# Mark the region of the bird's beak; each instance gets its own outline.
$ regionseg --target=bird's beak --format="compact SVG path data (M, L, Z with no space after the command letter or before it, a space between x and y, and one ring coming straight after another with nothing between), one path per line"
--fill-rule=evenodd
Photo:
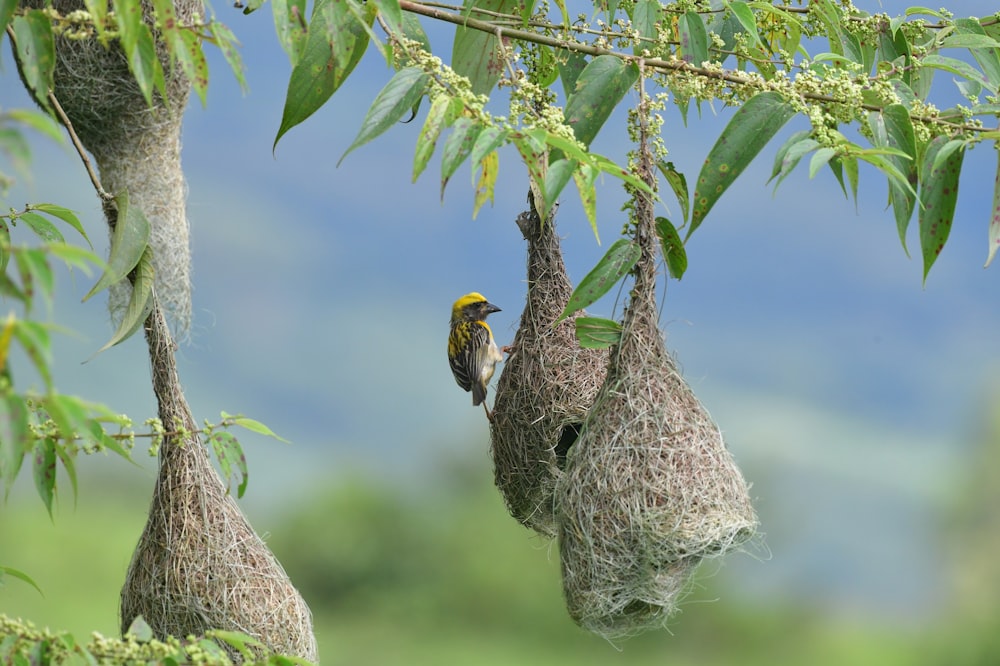
M487 314L489 314L501 311L501 308L497 307L497 306L487 302L484 306Z

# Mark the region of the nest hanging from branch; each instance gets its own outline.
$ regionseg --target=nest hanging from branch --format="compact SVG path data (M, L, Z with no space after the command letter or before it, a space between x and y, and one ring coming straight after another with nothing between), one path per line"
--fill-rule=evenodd
M282 567L248 522L215 471L197 434L189 434L183 439L169 435L162 444L160 467L147 522L131 561L121 595L121 620L123 633L137 616L142 615L157 637L198 635L215 628L245 632L276 652L316 661L318 656L309 608L292 584ZM158 306L148 320L147 337L153 361L153 385L160 407L160 416L166 428L192 433L197 429L178 383L171 340Z
M567 276L554 223L554 211L543 223L529 198L529 210L518 216L517 223L527 242L528 289L525 307L498 385L491 431L491 448L496 482L513 517L542 535L556 536L553 501L556 479L590 409L606 372L607 350L582 349L575 338L575 321L582 311L553 327L574 290Z
M172 64L161 42L156 39L156 51L165 76L165 94L153 93L153 104L149 106L128 66L128 59L115 39L105 46L94 35L84 38L57 36L53 91L79 139L97 163L103 187L112 195L127 191L131 205L140 209L151 224L149 246L153 251L155 289L176 337L186 337L191 322L191 283L189 225L185 210L186 186L181 166L181 123L190 93L190 83L178 64ZM124 281L110 288L109 307L116 324L127 307L131 293L131 285ZM201 0L174 0L177 23L186 26L205 13ZM52 6L63 15L87 8L82 0L52 0ZM46 7L44 0L26 0L23 4L29 7ZM151 23L151 5L143 3L144 20Z
M635 282L624 318L620 344L611 351L607 376L555 490L565 599L571 616L584 628L608 637L626 635L663 625L681 597L696 566L704 558L723 555L752 537L758 524L744 480L712 419L679 373L659 331L655 292L657 243L651 202L640 196L636 208L636 240L642 252L634 270Z

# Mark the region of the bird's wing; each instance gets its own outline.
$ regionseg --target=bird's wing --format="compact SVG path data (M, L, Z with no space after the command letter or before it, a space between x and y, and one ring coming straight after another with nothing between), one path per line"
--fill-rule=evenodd
M478 382L482 366L483 353L488 348L490 335L488 329L481 325L475 323L470 326L470 337L459 353L450 359L451 368L458 385L466 391L471 391L474 382Z

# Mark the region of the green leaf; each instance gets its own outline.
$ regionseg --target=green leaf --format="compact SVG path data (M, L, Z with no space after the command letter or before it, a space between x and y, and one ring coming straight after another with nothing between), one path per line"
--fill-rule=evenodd
M777 132L795 113L792 107L776 92L762 92L753 97L738 109L711 150L700 172L696 186L690 226L687 233L688 238L702 222L707 214L721 196Z
M45 242L65 242L64 238L57 228L48 220L42 216L31 212L24 212L17 218L26 223L31 230L41 239Z
M980 84L992 93L997 95L998 89L998 82L992 81L985 75L970 64L960 60L932 53L925 56L920 61L922 66L947 71Z
M94 355L99 354L131 337L143 324L151 313L155 303L153 293L154 271L152 260L152 251L147 247L137 264L129 302L122 319L110 340L103 345Z
M689 214L689 194L686 181L684 174L676 170L672 162L666 162L660 161L657 166L670 186L680 206L683 220L686 225Z
M641 248L635 243L626 239L619 239L609 249L604 256L575 289L569 300L565 309L555 323L557 324L579 310L588 307L605 294L633 268L641 254Z
M65 447L56 443L56 454L62 463L65 470L71 486L74 503L76 505L78 498L78 483L77 474L73 457ZM55 396L58 397L67 398L71 396Z
M200 35L191 30L176 30L167 33L172 57L180 64L181 68L189 82L201 101L203 107L207 105L207 95L209 80L208 64L203 51ZM172 6L173 2L167 2Z
M958 193L959 177L965 151L963 146L959 146L939 162L936 158L949 144L947 137L939 136L931 140L924 152L921 167L920 207L918 217L923 264L923 278L924 284L931 268L943 248L951 230Z
M46 391L52 391L52 378L50 369L51 363L51 344L48 329L39 322L27 320L17 320L13 328L13 333L44 382Z
M910 188L904 187L893 179L889 177L889 195L901 244L908 255L905 236L917 199L914 189L917 184L916 142L914 132L908 111L900 103L886 107L881 114L871 114L869 121L875 145L891 147L902 151L907 157L896 155L887 156L888 160L902 173L909 183Z
M425 92L428 82L428 75L416 67L409 67L398 71L379 93L367 113L357 136L338 162L338 166L349 153L385 132L405 115Z
M237 439L232 433L222 430L214 430L210 436L210 440L222 473L227 489L232 479L235 470L239 471L241 480L237 488L237 497L242 498L248 483L248 468L242 448Z
M699 67L708 59L708 46L709 42L708 33L701 15L690 9L678 21L677 25L680 41L680 58L687 63Z
M33 210L40 211L57 218L68 224L80 234L87 242L92 249L93 247L79 219L74 211L58 205L45 203L34 204L29 207Z
M33 476L36 489L46 508L51 519L53 517L52 506L56 483L55 446L53 441L47 437L36 442L33 448L32 462Z
M146 250L150 233L150 225L146 217L138 207L129 205L128 192L124 191L115 197L118 211L117 220L112 237L107 268L94 286L82 300L85 301L106 288L121 281L136 267Z
M622 327L618 322L603 318L582 316L575 319L575 335L581 347L592 349L601 349L614 346L620 342Z
M154 89L163 97L166 97L165 88L165 80L162 66L156 51L156 47L151 30L147 24L143 23L138 26L135 47L128 54L129 67L145 99L147 105L152 106Z
M1000 245L1000 152L998 152L998 160L997 169L994 178L994 188L990 222L988 232L988 256L984 268L988 267L994 258ZM2 444L2 437L0 437L0 444Z
M656 217L656 229L661 245L661 250L670 275L675 279L680 280L687 268L688 263L685 248L676 228L666 217Z
M750 37L753 44L763 47L763 44L760 38L757 26L756 18L751 9L747 4L741 0L735 0L726 3L745 31Z
M239 632L215 629L210 632L211 636L220 640L239 651L249 661L254 661L256 657L255 653L249 649L250 647L259 648L265 648L265 646L259 641L246 634Z
M557 64L559 71L559 75L563 85L563 94L568 98L576 89L576 84L580 75L586 67L588 63L586 56L578 52L567 52L557 55Z
M418 178L425 169L435 149L441 130L445 125L447 113L452 100L444 95L440 95L433 101L418 138L415 150L412 182L416 182Z
M317 0L313 10L306 40L299 59L294 65L289 82L281 123L273 144L272 151L283 135L293 127L304 121L323 105L347 78L359 62L367 47L369 38L366 27L350 6L356 0Z
M632 63L627 63L621 59L610 55L602 55L593 59L579 75L573 93L569 96L564 111L565 120L573 130L576 139L588 147L612 112L625 94L638 79L638 67Z
M495 127L485 127L478 136L472 149L470 158L473 164L478 164L487 156L493 153L508 140L508 131Z
M540 140L536 133L528 132L520 133L512 136L512 142L517 149L528 172L529 180L529 187L531 191L536 211L541 219L547 219L548 210L544 209L545 200L544 193L545 169L547 162L547 151L546 144Z
M237 48L240 44L233 32L223 23L213 21L208 25L217 46L218 46L224 60L240 85L240 89L245 93L248 91L246 72L243 68L243 60L240 56L240 52Z
M119 36L122 48L129 60L131 60L139 40L139 34L142 26L144 26L140 0L113 0L114 12L118 26Z
M47 246L46 249L49 253L63 261L67 267L71 268L75 267L81 269L88 277L92 275L92 267L97 266L106 269L106 265L103 260L91 251L75 245L63 243L55 243Z
M816 151L810 161L809 174L810 179L814 178L817 172L829 163L837 154L837 149L830 147L822 147Z
M89 13L99 38L103 37L106 32L106 28L105 24L108 12L108 0L84 0L84 6Z
M2 46L3 38L6 33L6 27L10 23L19 0L0 0L0 46Z
M23 397L15 394L11 394L0 398L0 471L4 488L4 498L8 497L12 485L17 477L30 444L31 438L28 407Z
M54 286L54 276L48 262L45 250L38 248L19 248L15 254L15 259L27 291L27 285L37 286L41 296L44 300L49 311L51 311Z
M398 0L373 0L376 7L380 15L385 20L390 32L400 36L405 35L405 30L403 18L403 13L400 7Z
M638 0L633 8L632 21L632 29L638 32L640 39L636 41L633 50L633 55L642 55L645 50L653 51L658 33L657 25L662 19L662 9L659 0Z
M51 22L42 10L29 9L22 15L14 17L11 23L17 42L17 53L21 75L37 101L47 109L49 108L48 94L54 85L55 49Z
M551 211L563 189L567 186L574 172L579 165L575 160L565 159L560 159L550 163L547 169L544 181L544 196L545 200L544 207L545 211Z
M488 95L499 79L504 67L503 52L498 44L496 34L459 26L456 30L452 53L451 65L455 72L469 79L474 94ZM481 10L506 14L515 14L519 8L519 0L465 0L462 15L482 19L482 14L470 11L474 7Z
M61 126L50 116L44 113L31 109L10 109L2 114L11 120L22 124L35 130L53 140L59 143L64 142L64 137Z
M958 34L952 35L952 39L961 35L981 40L988 39L993 44L973 45L969 47L973 56L979 64L988 80L995 86L1000 86L1000 56L997 51L1000 44L996 39L990 38L978 20L967 18L957 18L955 24Z
M470 118L463 117L456 120L448 137L445 141L442 150L440 194L443 201L446 186L452 176L457 169L468 157L482 128L482 126Z
M240 415L231 415L224 411L221 414L221 418L224 422L242 427L252 432L276 439L287 444L291 442L281 437L274 432L267 426L259 421Z
M306 46L310 32L305 22L306 6L306 0L271 0L273 20L278 40L289 59L293 68L298 65L302 53ZM320 33L326 32L325 26L321 24L316 31L316 44L318 45L325 41Z
M594 233L596 241L600 244L600 239L597 226L596 207L596 191L595 182L599 171L589 164L584 163L573 173L574 181L576 185L585 213Z
M9 575L22 581L28 584L36 590L40 595L45 596L37 583L29 576L22 571L5 566L0 565L0 574ZM2 580L2 576L0 576L0 580Z

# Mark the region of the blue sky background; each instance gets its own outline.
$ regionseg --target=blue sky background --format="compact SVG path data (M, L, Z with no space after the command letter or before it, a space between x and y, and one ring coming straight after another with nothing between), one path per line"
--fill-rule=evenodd
M294 443L291 447L245 436L252 478L246 504L252 517L299 500L319 483L356 474L386 476L417 488L451 457L489 467L487 422L450 377L444 346L451 301L467 291L480 290L504 310L490 319L501 343L512 339L524 298L524 245L513 219L525 208L526 175L514 151L503 152L495 203L473 220L468 166L461 168L439 200L435 158L417 185L410 182L413 147L423 119L398 125L336 166L373 98L391 75L374 49L330 102L271 151L290 71L266 10L247 17L219 3L214 9L242 41L250 91L244 95L213 50L208 106L193 104L186 115L183 160L188 179L195 287L193 340L178 353L182 379L196 418L216 419L221 409L260 419ZM665 288L662 326L689 382L718 421L753 486L772 558L730 557L735 593L810 596L837 608L911 617L944 591L933 514L953 494L980 418L994 404L1000 267L983 270L996 157L985 145L966 155L954 230L924 288L914 220L908 258L900 247L882 176L863 169L859 205L847 200L827 172L810 181L803 170L787 179L775 196L765 183L776 147L803 123L793 120L721 200L687 246L690 270ZM142 419L155 414L144 342L138 336L84 364L112 331L98 302L78 303L92 282L78 274L59 279L56 321L81 333L56 340L57 385ZM79 210L95 246L107 247L103 218L86 176L69 149L35 140L35 180L14 190L7 205L49 200ZM608 178L599 192L601 247L597 245L571 188L564 195L558 218L570 275L579 281L621 229L623 191ZM673 163L692 180L732 110L706 106L685 125L671 109L664 132ZM611 119L593 149L621 160L627 147L624 125ZM0 106L29 106L6 54ZM441 51L451 47L450 29L433 29L431 41ZM963 14L987 14L990 2L955 3ZM934 91L950 95L951 76L938 72ZM605 317L618 314L609 298L590 310ZM120 465L103 459L88 467Z

